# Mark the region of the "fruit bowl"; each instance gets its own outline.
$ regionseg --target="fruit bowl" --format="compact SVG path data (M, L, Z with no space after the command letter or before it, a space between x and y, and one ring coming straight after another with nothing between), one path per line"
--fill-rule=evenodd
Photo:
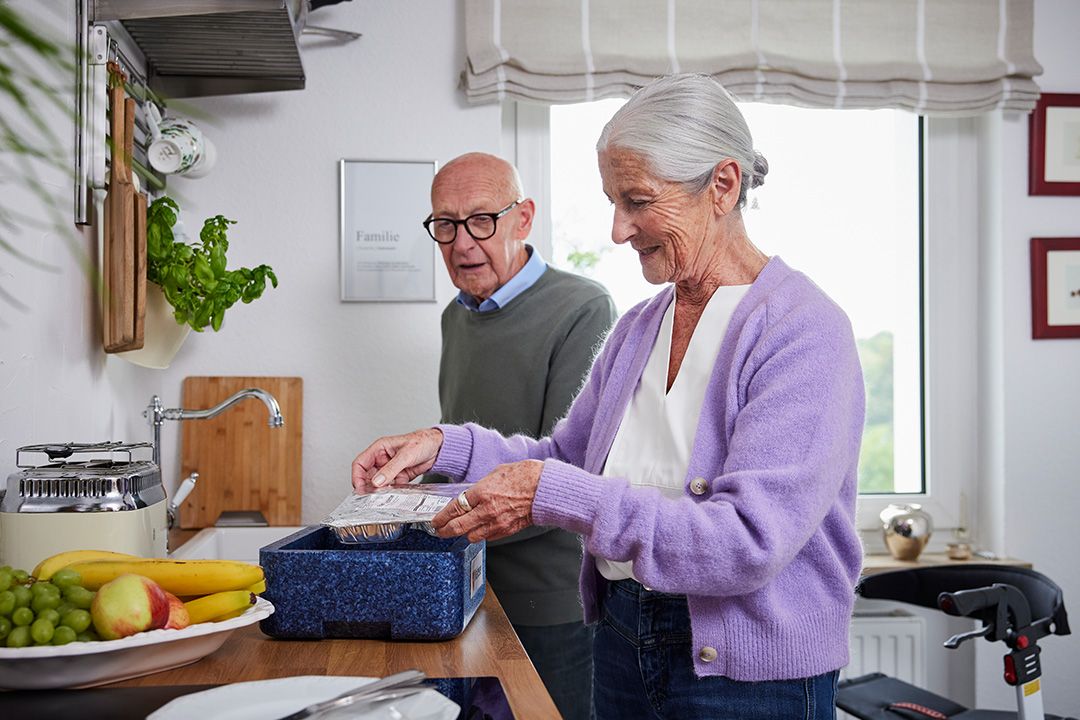
M37 646L21 648L0 648L0 689L45 689L89 687L128 679L190 664L216 651L236 629L258 622L275 612L270 602L260 597L255 604L241 615L227 620L199 623L180 630L162 629L139 633L117 640L90 642L74 642L60 646Z

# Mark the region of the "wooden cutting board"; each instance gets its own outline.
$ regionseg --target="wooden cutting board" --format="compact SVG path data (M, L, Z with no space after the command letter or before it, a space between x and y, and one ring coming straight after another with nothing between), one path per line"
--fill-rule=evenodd
M268 427L269 413L264 403L256 398L244 398L212 419L186 420L181 422L181 480L193 472L200 473L198 483L181 507L180 524L183 529L213 526L221 512L227 510L260 510L271 525L299 525L301 513L302 445L302 377L186 377L183 383L182 408L189 410L207 409L215 406L235 393L247 388L259 388L271 393L278 402L285 425L279 428Z
M109 88L111 155L110 177L105 205L103 261L104 296L103 343L105 351L111 353L143 348L146 280L146 197L134 189L132 166L136 106L133 98L126 98L122 85Z

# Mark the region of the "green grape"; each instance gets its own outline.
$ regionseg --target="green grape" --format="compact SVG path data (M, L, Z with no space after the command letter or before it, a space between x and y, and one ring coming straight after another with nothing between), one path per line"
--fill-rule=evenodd
M16 598L15 593L9 590L6 590L0 593L0 617L10 616L16 605Z
M96 632L91 629L77 634L77 640L83 642L92 642L99 641L100 639Z
M13 628L13 624L8 618L4 617L0 617L0 640L5 639Z
M93 600L94 592L77 585L65 587L63 591L64 597L70 604L77 608L84 609L89 609Z
M13 576L17 584L25 584L29 578L29 574L25 570L17 569L13 571Z
M42 593L32 599L31 607L35 613L40 613L47 609L55 609L61 602L59 598L46 593Z
M23 585L17 585L11 590L15 597L15 607L29 607L32 599L32 594L29 588Z
M64 568L54 573L50 580L51 584L56 587L61 589L66 586L77 585L81 584L81 575L76 571L69 568Z
M20 626L14 628L7 637L6 642L7 647L14 648L30 646L32 640L30 628L26 626Z
M75 609L74 605L70 604L68 601L64 600L55 609L62 618L66 614L73 609Z
M39 618L32 623L31 628L31 636L36 644L47 644L52 640L55 629L52 623L43 618Z
M40 618L46 619L55 626L60 624L60 620L61 616L57 609L45 609L37 613L37 617Z
M16 626L29 626L34 620L34 613L30 608L24 607L20 607L13 611L11 619Z
M42 582L38 581L40 582L35 582L29 587L34 597L37 597L48 591L47 590L51 583L46 582Z
M8 590L14 582L14 578L12 572L9 570L0 569L0 592Z
M90 613L85 610L75 609L64 615L61 621L61 625L69 627L74 630L77 634L85 632L90 627L91 621Z
M13 568L9 565L3 565L5 566L0 566L0 571L2 571L13 572Z
M65 626L60 626L55 628L55 629L51 642L52 645L65 645L75 641L77 637L77 633L72 628Z

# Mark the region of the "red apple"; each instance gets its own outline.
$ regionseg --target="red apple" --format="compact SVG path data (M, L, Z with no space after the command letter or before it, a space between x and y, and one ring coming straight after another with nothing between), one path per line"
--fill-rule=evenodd
M184 603L176 596L166 591L165 594L169 603L169 614L168 619L164 627L166 629L182 629L190 626L190 619L188 611Z
M91 606L91 615L94 626L101 638L107 640L117 639L148 630L162 628L169 619L170 607L166 593L153 581L140 575L124 574L99 587Z

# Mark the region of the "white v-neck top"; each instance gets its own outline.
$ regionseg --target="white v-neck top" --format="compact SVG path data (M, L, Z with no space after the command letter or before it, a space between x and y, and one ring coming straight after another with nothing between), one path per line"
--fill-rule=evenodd
M709 300L695 328L681 365L670 390L666 391L676 300L672 300L665 312L657 338L636 389L615 437L603 471L603 475L628 479L631 485L656 487L664 497L678 498L684 495L687 473L697 425L707 386L723 339L735 308L751 285L719 286ZM596 557L598 571L609 580L635 578L631 562L612 561Z

